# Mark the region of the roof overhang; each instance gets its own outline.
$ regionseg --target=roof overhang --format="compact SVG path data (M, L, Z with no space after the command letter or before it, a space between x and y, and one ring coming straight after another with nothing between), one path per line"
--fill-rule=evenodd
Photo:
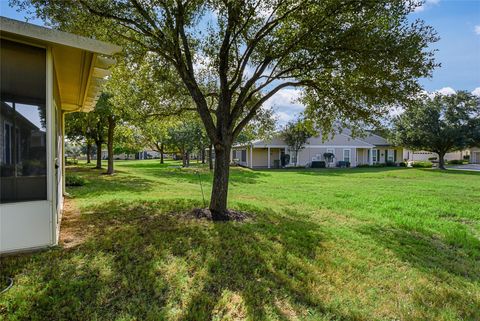
M57 81L61 108L65 111L89 111L94 108L102 89L102 84L109 73L109 68L116 61L106 56L111 56L121 51L121 47L105 42L35 25L3 17L0 17L0 35L4 38L52 49L55 76Z

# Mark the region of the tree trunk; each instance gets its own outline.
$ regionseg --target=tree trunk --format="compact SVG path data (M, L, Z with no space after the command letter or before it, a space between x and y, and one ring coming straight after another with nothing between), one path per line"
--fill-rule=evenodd
M439 169L446 170L445 166L445 162L444 159L445 153L437 153L439 156Z
M210 205L209 208L212 214L212 219L218 221L228 220L229 218L227 214L227 202L228 190L229 174L230 152L231 146L226 146L224 145L219 148L215 147L215 160L213 184L212 188Z
M209 169L212 170L213 170L213 165L212 150L212 148L213 150L212 145L210 145L208 151L208 157Z
M114 160L113 145L115 124L115 120L113 116L109 116L108 119L108 138L107 143L108 163L107 170L106 174L111 175L114 173Z
M95 169L101 169L102 167L101 163L102 159L101 160L102 152L102 143L98 141L96 143L97 150L96 155L97 153L96 165Z
M160 163L163 164L164 164L164 156L163 158L164 150L164 145L162 142L160 145Z
M87 142L87 164L90 164L91 162L91 153L92 153L91 149L92 145L91 147L91 142Z
M186 167L189 167L190 163L190 154L191 153L187 152L185 154L186 163Z
M201 163L204 164L205 164L205 148L202 147L201 154Z

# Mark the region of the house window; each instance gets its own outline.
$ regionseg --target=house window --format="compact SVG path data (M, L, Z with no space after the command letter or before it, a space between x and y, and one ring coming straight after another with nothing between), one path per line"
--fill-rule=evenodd
M387 161L390 162L394 162L394 151L395 150L389 149L387 153Z
M377 158L377 151L376 149L372 149L372 162L376 163L378 161Z
M1 82L0 87L0 117L3 121L3 137L0 141L1 145L0 170L0 203L4 203L47 199L47 184L46 105L46 49L39 48L17 43L2 39L0 47Z
M343 150L343 160L346 162L350 162L350 149L347 149Z

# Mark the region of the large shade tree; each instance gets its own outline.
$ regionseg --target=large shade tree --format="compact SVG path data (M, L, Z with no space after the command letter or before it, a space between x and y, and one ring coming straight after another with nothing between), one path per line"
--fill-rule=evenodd
M407 15L420 5L420 1L390 0L237 0L178 0L156 1L128 0L11 0L15 3L33 5L39 16L48 19L53 26L66 30L88 32L110 36L110 40L126 44L126 53L136 52L141 49L154 55L157 64L174 70L180 84L188 93L214 147L215 165L210 207L215 220L228 219L227 202L229 171L229 156L232 144L266 101L284 88L299 87L304 89L304 101L307 105L307 115L314 117L319 125L329 128L333 120L372 121L387 112L388 105L406 102L419 88L416 78L428 76L435 65L432 52L427 50L429 44L437 39L434 32L421 21L411 22ZM215 105L209 105L209 97L216 97Z
M472 95L465 91L461 91L452 95L445 95L437 94L432 97L427 95L423 95L419 98L417 103L408 107L404 112L393 120L393 129L395 144L417 150L424 150L433 152L438 154L439 158L439 168L444 169L444 157L446 153L457 150L461 150L467 147L477 144L480 133L480 102L478 97Z

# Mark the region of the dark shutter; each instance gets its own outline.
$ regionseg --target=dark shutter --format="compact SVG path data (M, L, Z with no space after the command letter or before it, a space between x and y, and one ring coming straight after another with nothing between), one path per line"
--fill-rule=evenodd
M380 151L381 150L377 149L377 158L376 162L379 163L380 163Z
M394 162L398 161L397 160L397 151L395 148L394 153Z

